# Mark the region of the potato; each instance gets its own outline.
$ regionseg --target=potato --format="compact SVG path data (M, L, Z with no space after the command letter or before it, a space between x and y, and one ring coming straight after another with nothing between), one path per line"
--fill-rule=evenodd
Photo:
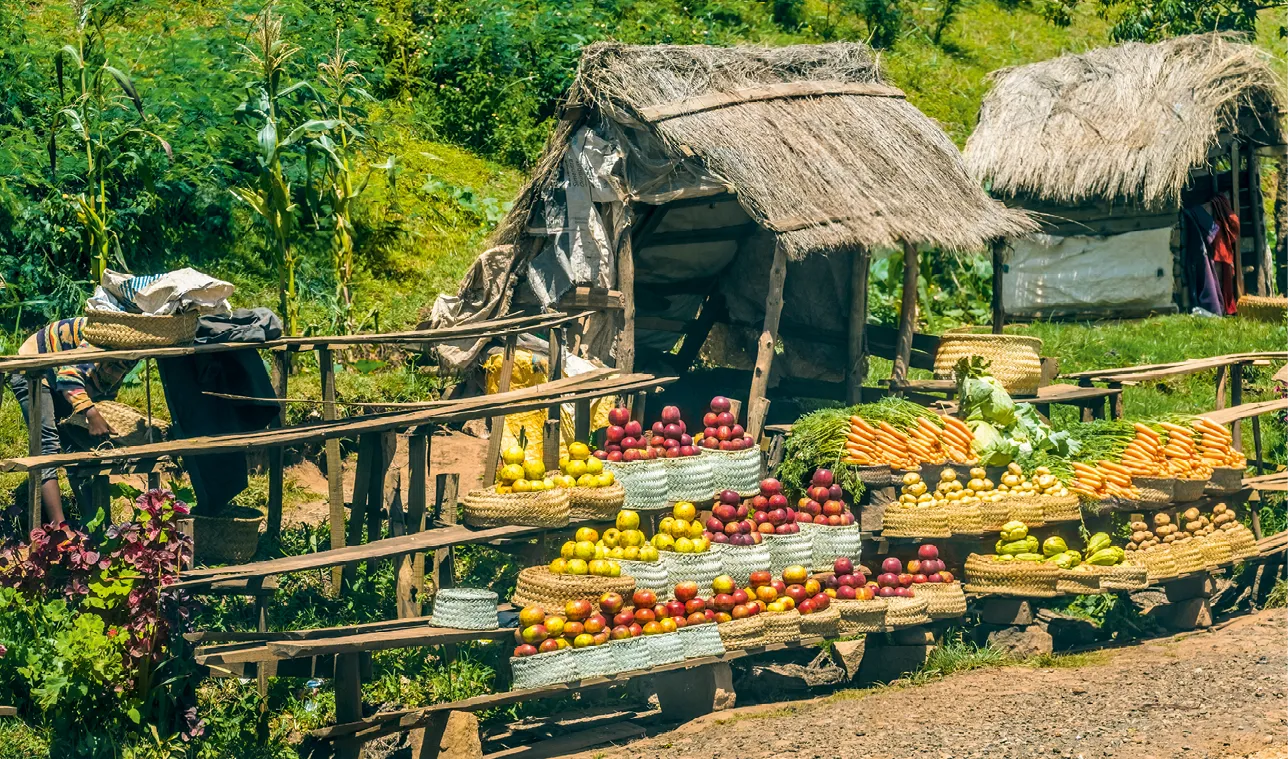
M1213 506L1213 514L1218 515L1224 513L1228 511L1228 506L1224 503L1219 503Z
M1163 512L1159 512L1154 515L1153 521L1155 525L1160 526L1169 524L1171 520L1170 516Z

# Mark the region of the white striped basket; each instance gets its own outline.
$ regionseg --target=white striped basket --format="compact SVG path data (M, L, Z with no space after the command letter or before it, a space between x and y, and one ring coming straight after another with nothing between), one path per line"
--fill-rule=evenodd
M648 646L652 666L660 666L681 661L686 657L683 642L677 632L641 636Z
M658 561L646 562L626 560L618 560L622 573L635 579L636 589L645 589L653 591L657 596L659 601L671 600L674 585L669 582L669 574L663 562L659 559Z
M848 557L857 564L860 558L861 546L861 530L858 524L843 526L832 526L807 523L800 525L802 534L810 535L812 547L810 568L819 571L826 571L832 568L836 559L842 557Z
M750 583L749 574L758 571L770 571L772 562L769 547L763 543L749 546L735 546L727 544L712 544L712 550L720 555L724 574L729 574L740 587L745 587Z
M578 679L583 680L618 673L618 662L607 644L576 649L572 649L572 659Z
M713 464L710 458L699 455L659 459L666 473L667 483L667 499L672 502L679 501L699 501L712 499L716 491Z
M776 576L780 576L786 567L796 565L808 567L812 563L813 553L812 542L810 533L803 531L797 533L781 535L775 534L765 534L762 538L762 544L768 547L771 559L770 571Z
M662 562L668 572L668 582L672 587L681 582L691 581L697 584L702 596L704 591L709 591L715 578L723 573L722 555L714 551L685 554L668 551L660 554Z
M441 589L433 598L432 625L440 627L474 630L496 630L499 626L497 611L498 596L495 592L479 589L465 588Z
M577 680L577 672L573 661L571 648L566 648L561 650L524 657L511 657L510 662L512 674L512 689L517 690L540 687Z
M685 658L696 658L708 656L717 656L726 652L716 623L705 623L707 624L691 625L679 629L678 633L683 646Z
M667 486L667 476L660 459L645 461L623 462L605 461L604 469L612 472L625 489L625 510L646 511L662 509L668 507Z
M620 673L647 669L652 666L651 649L647 640L643 635L635 637L611 641L606 647L610 650L616 661L616 671Z
M737 451L725 451L706 449L701 449L701 457L711 460L713 467L713 478L714 492L732 490L745 497L750 497L759 493L759 484L762 478L762 458L760 448L753 448Z

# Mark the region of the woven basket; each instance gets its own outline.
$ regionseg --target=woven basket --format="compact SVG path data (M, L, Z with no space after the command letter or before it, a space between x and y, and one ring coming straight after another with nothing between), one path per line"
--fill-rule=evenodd
M516 606L542 606L548 608L561 608L570 600L587 600L595 603L601 595L607 592L617 592L627 599L634 593L635 579L625 574L615 577L587 575L553 574L545 565L522 569L518 576L513 601Z
M87 309L86 314L87 318L83 331L84 340L94 346L105 349L124 349L186 345L193 343L197 331L198 313L194 311L162 316Z
M765 639L767 643L785 643L799 640L801 636L802 615L794 609L782 612L763 612L757 616L764 619Z
M626 497L626 490L620 482L615 482L609 487L576 487L568 489L570 520L612 521L624 505Z
M1014 335L974 334L949 332L941 336L935 358L934 373L935 379L954 379L954 367L959 359L980 356L989 361L989 373L1012 395L1035 395L1041 383L1041 366L1040 353L1043 342L1038 338Z
M1132 476L1132 484L1140 490L1137 500L1142 503L1160 504L1172 502L1176 479L1172 478Z
M818 636L829 639L839 637L841 616L839 610L829 603L828 609L800 615L800 629L802 636Z
M978 504L970 503L950 502L946 508L949 529L953 535L983 535L985 531L983 512Z
M647 562L624 560L617 560L623 575L629 575L634 581L636 589L646 589L654 592L659 601L671 600L673 585L669 581L669 575L666 567L659 558L659 561Z
M1237 522L1231 522L1229 528L1223 525L1222 529L1225 536L1230 543L1235 560L1243 560L1258 556L1259 552L1254 533L1242 524Z
M433 598L432 625L440 627L474 630L496 630L499 626L497 610L498 594L487 590L468 588L440 589Z
M985 532L999 531L1003 525L1010 521L1010 508L1005 499L995 501L984 501L978 504Z
M722 642L726 650L744 649L762 646L766 643L764 619L764 614L757 615L718 624L718 629Z
M1245 470L1232 467L1217 467L1213 471L1205 488L1206 492L1219 495L1235 493L1241 491Z
M1147 579L1150 584L1164 580L1174 578L1178 575L1178 566L1173 554L1167 545L1158 545L1143 551L1139 550L1127 553L1127 561L1145 568L1147 572Z
M512 674L512 690L518 690L542 687L560 683L575 681L578 677L571 647L560 650L523 657L511 657L510 662Z
M660 459L630 462L605 462L604 469L613 472L617 482L624 486L625 493L625 508L638 511L650 511L667 508L669 502L667 494L667 476Z
M661 561L667 572L669 585L673 586L681 582L691 581L696 583L700 589L699 595L707 598L714 579L723 573L722 555L715 551L685 554L668 551L660 553Z
M1037 496L1019 496L1005 495L1000 502L1007 504L1010 517L1008 521L1019 521L1030 527L1038 527L1046 525L1042 503Z
M634 637L610 641L605 647L609 649L616 661L616 673L631 672L649 669L652 665L651 651L650 646L644 636Z
M713 493L728 490L734 491L745 497L751 497L759 493L759 484L762 479L762 458L760 449L755 447L738 451L725 451L706 449L701 449L701 457L710 460L713 473Z
M1285 319L1285 313L1288 309L1288 297L1260 296L1244 295L1238 299L1237 308L1237 314L1242 318L1247 318L1282 325Z
M1055 565L1033 561L995 561L991 555L970 554L965 563L966 591L972 593L1029 597L1053 597L1057 595L1056 586L1059 570Z
M1080 500L1077 495L1059 496L1049 496L1045 495L1037 498L1042 510L1044 522L1081 521L1081 515Z
M945 509L933 506L904 508L897 504L891 504L883 514L882 537L915 537L946 538L951 537L948 516Z
M870 600L857 600L833 599L830 605L838 610L841 616L840 627L840 635L848 635L883 632L886 628L886 614L889 601L885 598L877 598Z
M922 583L914 586L914 591L917 597L925 598L928 603L928 613L934 619L956 618L965 615L967 610L967 602L961 583L956 581L949 583Z
M1173 557L1177 564L1178 574L1186 574L1206 570L1206 563L1198 541L1194 538L1183 540L1178 540L1169 544Z
M716 492L713 462L710 457L697 456L658 459L661 463L667 479L667 498L670 502L681 501L699 501L711 499Z
M1187 503L1198 500L1202 497L1206 489L1208 483L1208 479L1187 479L1177 478L1175 482L1172 496L1172 500L1177 503Z
M678 634L683 645L684 657L689 659L710 656L719 656L726 652L716 623L707 623L708 624L689 625L679 629Z
M582 680L614 674L618 672L619 662L607 644L590 646L578 649L572 649L572 659L578 680Z
M809 567L815 571L831 571L837 558L848 557L856 563L860 560L862 536L859 524L843 526L832 526L807 523L800 525L802 533L810 536L812 549Z
M678 632L673 632L642 636L648 646L651 664L655 667L670 664L681 661L686 657L683 643Z
M928 623L932 620L928 611L929 605L929 600L926 596L916 595L910 598L896 596L889 598L886 613L886 624L891 627L906 627ZM920 594L920 586L914 592Z
M772 534L763 535L761 544L768 548L770 555L770 570L774 576L781 576L785 568L791 566L803 566L807 567L811 564L813 556L812 540L809 532L802 531L795 533L782 535Z
M1195 538L1190 542L1198 542L1198 548L1201 553L1207 569L1211 570L1233 563L1233 551L1229 542L1219 530L1203 537Z
M727 544L712 544L712 549L720 555L724 574L730 575L740 588L749 585L749 575L756 571L771 571L771 557L769 547L762 542L751 546L734 546Z
M251 560L257 551L261 527L264 521L264 515L252 517L219 517L192 515L194 559L204 564L241 564Z
M1057 591L1063 594L1074 595L1093 595L1105 593L1100 584L1099 575L1086 569L1084 564L1084 569L1060 570L1056 585Z
M1090 572L1097 575L1100 589L1104 591L1126 591L1143 589L1149 586L1147 571L1144 567L1128 563L1111 566L1086 565Z
M472 527L487 528L514 525L538 527L565 527L570 521L569 495L567 489L559 488L526 493L497 494L495 486L468 492L463 499L463 519L465 524Z
M893 472L889 466L885 465L875 466L857 466L853 467L859 478L869 489L884 487L894 484L895 480Z

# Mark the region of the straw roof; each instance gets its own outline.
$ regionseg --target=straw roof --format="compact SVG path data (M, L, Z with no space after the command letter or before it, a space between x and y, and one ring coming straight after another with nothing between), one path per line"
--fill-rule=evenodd
M758 224L775 232L791 258L848 247L896 247L903 241L955 251L981 249L994 239L1019 235L1034 228L1029 218L992 200L966 172L958 151L940 127L883 81L872 51L859 43L785 47L631 46L599 42L586 48L567 103L619 123L648 129L674 157L691 156L734 189L742 206ZM564 120L553 135L534 178L499 231L498 242L516 242L538 190L554 172L576 125ZM768 87L775 94L758 100L747 89Z
M1154 44L1130 43L995 72L995 85L983 102L978 126L968 141L964 154L969 171L999 195L1024 196L1066 204L1089 200L1130 200L1147 207L1177 206L1190 169L1205 164L1221 133L1237 131L1242 116L1245 135L1250 119L1269 139L1283 143L1283 85L1272 70L1269 55L1228 35L1210 34L1178 38Z

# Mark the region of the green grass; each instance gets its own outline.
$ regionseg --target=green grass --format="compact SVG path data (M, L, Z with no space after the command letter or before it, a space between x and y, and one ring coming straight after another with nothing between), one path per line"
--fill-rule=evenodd
M1272 609L1283 608L1288 607L1288 582L1283 578L1279 578L1268 595L1265 604L1265 608Z
M1020 665L1032 668L1048 669L1053 668L1078 668L1101 665L1107 663L1113 657L1108 651L1091 651L1089 652L1040 654L1021 661Z

